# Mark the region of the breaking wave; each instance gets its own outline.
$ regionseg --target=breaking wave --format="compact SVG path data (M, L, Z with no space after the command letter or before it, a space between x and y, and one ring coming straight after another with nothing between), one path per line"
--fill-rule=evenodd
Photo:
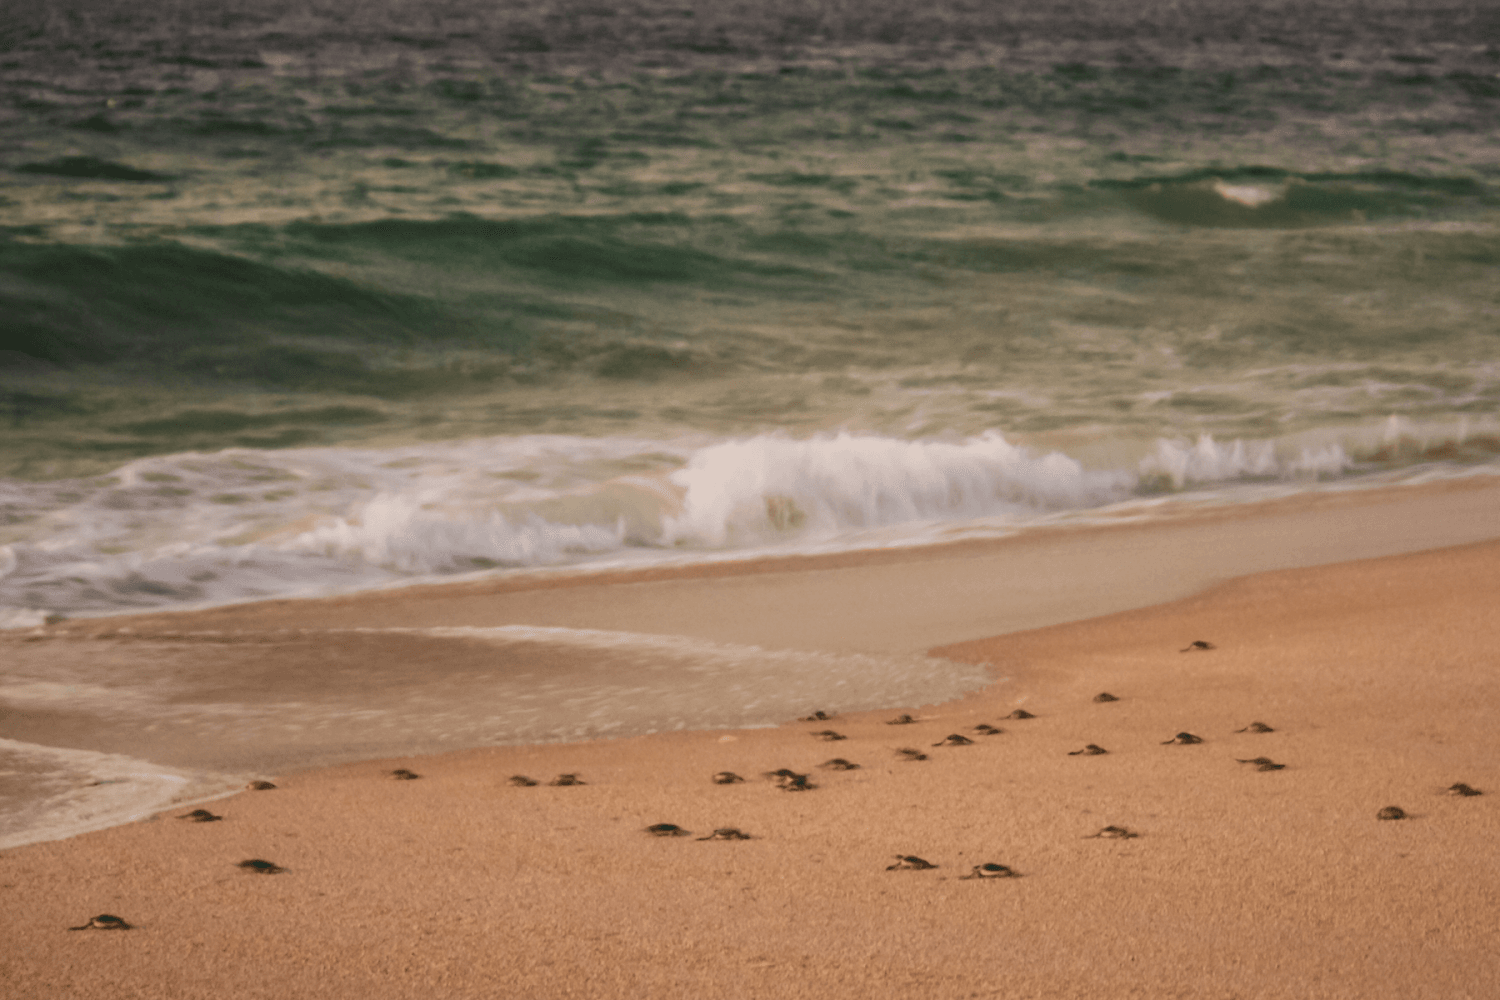
M360 590L437 577L561 566L598 568L785 552L916 544L957 528L966 534L1010 534L1058 517L1081 521L1133 504L1158 505L1162 495L1198 496L1267 483L1284 492L1354 482L1360 473L1495 467L1500 438L1465 426L1422 430L1395 419L1363 432L1275 441L1157 440L1131 458L1100 469L1059 451L1037 452L993 432L962 440L907 440L849 433L798 440L777 434L708 443L554 437L506 438L381 450L315 449L159 456L130 463L109 480L6 485L6 507L26 517L18 540L0 548L0 627L36 626L49 614L98 614Z

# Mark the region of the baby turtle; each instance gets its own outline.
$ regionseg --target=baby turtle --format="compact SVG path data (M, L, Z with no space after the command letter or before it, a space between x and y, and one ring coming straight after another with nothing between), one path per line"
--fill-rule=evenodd
M861 765L842 758L833 758L817 766L824 769L848 771L849 770L859 769Z
M1250 759L1235 759L1240 763L1248 763L1256 765L1256 771L1271 771L1284 769L1286 765L1277 763L1266 757L1258 757Z
M254 873L267 874L283 873L286 869L274 863L261 859L250 859L238 862L238 867Z
M92 918L83 925L67 928L72 931L79 931L91 929L109 930L126 929L131 929L131 925L123 919L117 916L109 914L101 914Z
M960 734L950 734L941 741L932 745L933 747L946 746L956 746L969 745L973 744L973 740Z
M769 772L765 776L783 790L790 791L799 791L808 790L813 787L809 782L807 775L798 773L784 768L773 772Z
M645 828L645 832L658 837L677 837L690 835L690 832L674 824L666 823L658 823Z
M897 855L898 863L888 866L885 870L925 870L939 867L917 856L907 856Z
M891 720L888 720L886 724L891 725L900 725L913 724L917 722L915 718L908 714L903 714Z
M1161 745L1189 745L1200 744L1204 742L1202 738L1188 732L1180 732L1167 741L1163 741Z
M802 718L800 721L812 722L821 721L828 721L835 717L822 710L818 710L807 717Z
M389 772L390 777L396 780L415 780L421 776L407 769L397 769Z
M1121 826L1110 825L1100 829L1097 833L1088 836L1083 839L1132 839L1141 835Z
M586 784L577 774L569 773L560 774L549 783L552 786L580 786Z
M733 772L726 771L722 771L714 774L712 778L713 782L721 785L725 784L742 783L745 779Z
M1022 720L1036 718L1035 715L1023 709L1018 708L1004 718L1014 720Z
M1091 699L1096 703L1103 703L1114 702L1120 700L1119 698L1107 692L1102 692Z
M700 841L717 840L745 840L752 839L750 835L744 833L736 828L718 828L710 835L706 837L696 839Z
M1179 652L1186 652L1204 650L1212 650L1216 648L1214 644L1210 642L1202 640L1198 640L1191 643Z
M1477 796L1484 793L1464 783L1456 783L1445 790L1445 794L1466 797Z
M973 727L973 730L983 735L989 736L1003 734L1004 730L989 724L980 724Z
M251 782L246 786L250 790L271 790L278 787L271 782L263 780L256 780Z
M959 876L960 880L977 879L1010 878L1019 877L1019 873L1007 866L991 863L986 863L973 867L969 875Z
M538 781L527 776L517 774L512 776L508 779L508 783L514 786L521 787L533 787L537 785Z
M1068 755L1101 755L1109 752L1103 748L1094 744L1089 744L1084 748L1077 751L1071 751Z
M847 739L847 737L832 730L825 730L810 734L825 741L839 741Z
M1377 820L1398 820L1407 818L1407 815L1401 807L1395 806L1389 806L1381 808L1377 814Z
M909 748L901 748L895 751L908 761L922 761L928 759L927 755L915 749Z
M1256 721L1241 729L1235 730L1236 733L1242 733L1246 732L1257 733L1267 733L1275 731L1273 728L1261 722Z
M196 809L188 813L175 818L191 821L197 823L220 821L222 817L214 814L205 809Z

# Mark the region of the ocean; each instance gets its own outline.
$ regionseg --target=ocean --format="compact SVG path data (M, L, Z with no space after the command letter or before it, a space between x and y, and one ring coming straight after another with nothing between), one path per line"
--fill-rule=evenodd
M639 2L294 4L187 1L153 11L110 1L12 12L0 39L0 627L451 580L923 544L1278 496L1500 473L1500 17L1485 4L1184 2L1050 5ZM12 842L41 827L37 774L75 798L123 768L149 774L158 804L207 790L170 761L9 740ZM68 704L78 679L0 676L0 705ZM934 700L982 681L924 664L880 697ZM578 737L565 705L547 726L476 730L447 744ZM720 717L708 702L672 715L673 725L764 723L792 702ZM566 642L634 649L648 639L625 635ZM674 652L726 666L743 655ZM663 725L634 715L615 735Z

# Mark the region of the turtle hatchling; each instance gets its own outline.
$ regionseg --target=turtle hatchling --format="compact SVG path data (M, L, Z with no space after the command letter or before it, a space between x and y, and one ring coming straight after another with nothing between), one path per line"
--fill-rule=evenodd
M925 870L939 867L917 856L906 856L898 855L896 864L887 866L886 870Z
M1119 698L1107 692L1101 692L1092 699L1095 703L1103 703L1114 702L1120 700Z
M1457 796L1468 797L1477 796L1483 794L1480 790L1474 788L1464 783L1456 783L1445 790L1445 794Z
M415 780L421 776L407 769L397 769L389 772L390 777L396 780Z
M538 781L527 776L518 774L512 776L508 779L508 783L514 786L521 787L533 787L539 784Z
M677 837L690 835L690 832L674 824L666 823L658 823L645 828L645 832L658 837Z
M1200 744L1204 742L1202 738L1188 732L1179 732L1173 738L1162 742L1162 745L1189 745Z
M888 720L886 724L891 725L900 725L913 724L917 722L915 718L908 714L903 714L891 720Z
M218 821L223 818L205 809L195 809L195 810L177 817L176 818L198 823Z
M745 779L734 772L726 771L722 771L714 774L712 778L713 782L721 785L725 784L742 783Z
M744 840L753 839L748 835L736 828L717 828L713 833L706 837L696 839L700 841L715 840Z
M1408 818L1405 812L1400 806L1389 806L1381 808L1377 814L1377 819L1382 820L1398 820Z
M91 929L108 930L116 930L131 929L133 926L120 917L110 914L101 914L91 918L86 924L68 928L72 931L79 931Z
M1243 733L1247 732L1254 733L1267 733L1276 731L1273 728L1261 722L1256 721L1241 729L1235 730L1236 733Z
M1036 718L1035 715L1023 709L1019 708L1004 718L1012 720L1022 720Z
M1109 753L1106 749L1094 744L1088 744L1082 749L1076 751L1072 751L1067 755L1100 755Z
M859 769L860 765L843 758L833 758L818 765L820 768L832 770L840 770L845 771L850 770Z
M973 740L960 734L950 734L941 741L932 745L933 747L946 746L960 746L973 744Z
M1128 839L1137 838L1139 834L1120 826L1110 825L1101 829L1096 833L1083 839Z
M913 748L901 748L895 751L908 761L923 761L928 759L927 755Z
M548 783L553 786L573 786L584 785L585 783L577 774L569 773L561 774Z
M959 876L960 880L975 879L986 879L1019 877L1019 873L1007 866L993 863L986 863L973 867L969 875Z
M250 872L262 874L274 874L283 872L287 870L272 862L261 859L250 859L239 862L237 866Z

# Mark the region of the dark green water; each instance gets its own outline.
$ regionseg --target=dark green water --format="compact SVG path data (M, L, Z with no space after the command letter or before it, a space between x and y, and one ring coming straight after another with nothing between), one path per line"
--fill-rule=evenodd
M1496 112L1500 97L1493 17L1473 7L1406 4L1251 11L1239 5L1064 5L1044 15L958 6L766 5L382 6L181 5L159 15L95 4L11 24L0 72L6 110L0 120L0 312L6 327L2 391L11 414L0 469L30 480L105 473L131 458L194 449L403 442L524 433L653 436L851 429L907 437L995 429L1036 442L1194 434L1271 438L1332 424L1492 415L1496 405Z

